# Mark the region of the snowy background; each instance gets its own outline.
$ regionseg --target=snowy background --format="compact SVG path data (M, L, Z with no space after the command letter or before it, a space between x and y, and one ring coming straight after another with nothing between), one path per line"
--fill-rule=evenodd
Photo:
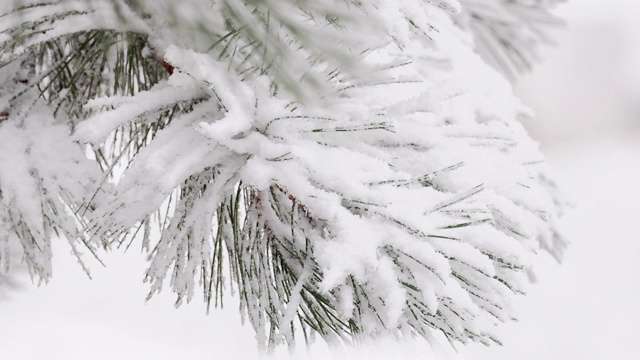
M544 61L532 73L519 80L515 91L537 112L537 119L526 125L541 145L567 194L577 206L564 217L564 228L572 243L563 264L559 265L547 256L540 257L536 272L538 281L520 301L519 322L502 326L504 347L460 346L455 353L445 344L436 350L419 341L398 344L390 340L356 349L328 350L321 344L297 357L316 359L429 359L434 352L444 359L635 359L640 353L637 325L640 321L640 236L636 230L640 220L640 62L640 3L636 0L594 0L582 2L576 0L559 7L558 13L568 21L569 28L557 32L557 47L542 53ZM24 278L17 289L0 292L0 359L143 359L189 359L193 358L252 359L257 357L251 328L240 326L234 298L230 299L224 311L215 311L206 317L204 304L196 302L176 310L173 306L173 296L167 292L145 304L146 288L141 282L145 266L144 257L133 246L126 255L114 254L105 259L108 269L92 264L93 280L89 280L75 263L65 243L54 247L54 277L48 285L37 287Z

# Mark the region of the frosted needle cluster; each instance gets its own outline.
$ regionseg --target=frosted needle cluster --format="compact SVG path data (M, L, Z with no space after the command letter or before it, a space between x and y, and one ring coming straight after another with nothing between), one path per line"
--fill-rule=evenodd
M532 258L543 249L559 258L566 245L555 226L562 206L541 154L519 122L532 116L513 94L508 79L529 67L548 27L558 22L548 11L554 1L450 0L214 0L55 0L8 2L0 7L0 261L7 272L9 249L20 244L33 278L46 281L51 277L51 241L67 241L79 259L133 245L149 253L149 266L143 278L149 285L149 298L167 286L177 295L176 305L191 301L199 291L209 305L222 306L228 290L238 298L242 315L255 330L260 348L299 344L318 336L329 342L353 342L385 335L433 337L440 332L451 342L499 343L494 327L512 319L511 299L524 292Z

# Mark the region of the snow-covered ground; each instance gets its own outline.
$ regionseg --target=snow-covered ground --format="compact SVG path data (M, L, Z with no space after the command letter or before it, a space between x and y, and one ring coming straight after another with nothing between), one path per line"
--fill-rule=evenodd
M640 236L636 228L640 221L640 58L640 26L634 25L640 9L638 0L595 1L581 2L576 0L559 9L569 20L570 30L559 33L558 48L545 54L547 61L519 82L517 91L539 116L535 123L527 124L547 155L568 195L576 205L564 218L564 227L572 243L563 264L559 265L546 255L540 257L536 272L538 281L520 302L520 321L503 326L503 347L461 346L456 353L443 344L443 348L434 350L444 359L634 359L640 354L637 325L640 321ZM112 254L105 259L108 269L92 264L93 280L89 280L76 265L65 243L55 246L54 277L48 285L37 288L25 280L21 289L10 292L0 304L0 359L190 359L194 358L251 359L257 357L251 328L241 327L233 299L224 310L205 315L205 306L198 302L174 310L172 295L167 292L145 304L146 288L141 282L145 265L143 257L133 246L126 255ZM330 353L321 344L297 357L313 359L429 359L434 352L423 342L394 343L390 340L353 350L344 349Z

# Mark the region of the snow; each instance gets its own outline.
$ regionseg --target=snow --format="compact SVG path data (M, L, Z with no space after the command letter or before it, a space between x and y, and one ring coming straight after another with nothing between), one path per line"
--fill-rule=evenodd
M611 131L605 136L573 126L576 140L563 144L548 145L547 155L578 203L563 222L573 243L562 266L557 266L543 256L537 259L536 274L539 281L520 302L520 323L502 325L504 347L483 348L479 345L460 346L457 354L448 349L448 344L431 349L424 341L395 342L388 340L332 355L321 345L313 346L310 355L298 354L300 358L425 358L433 351L443 358L476 359L576 358L585 359L628 357L638 353L633 327L640 319L636 305L640 299L637 285L640 273L635 257L640 247L633 230L638 220L640 197L636 184L640 183L638 136ZM205 318L203 306L196 303L173 310L173 295L165 293L155 297L145 306L143 302L147 289L140 283L144 270L143 256L131 253L110 255L106 260L108 270L92 264L94 281L83 278L65 244L56 241L53 247L56 273L49 286L10 293L14 300L0 304L0 317L7 326L0 327L0 347L8 358L62 357L67 358L180 358L211 357L256 358L252 329L240 327L235 301L224 310ZM339 284L345 274L354 273L370 281L370 286L380 292L394 282L389 277L392 267L388 258L377 262L377 244L387 241L377 228L371 228L362 219L338 225L336 229L366 237L370 245L360 250L357 242L324 243L331 248L319 261L324 264L336 262L332 269L338 274L325 277L325 290ZM132 183L141 178L140 173L153 174L150 180L160 182L159 193L138 193L140 201L156 197L158 202L186 174L201 165L188 163L167 178L162 177L164 165L180 159L172 141L172 128L155 143L164 159L155 159L151 150L129 169ZM322 192L311 189L306 179L295 178L289 191L300 191L312 205L329 208L323 210L327 215L336 214L336 196L311 199ZM459 191L479 184L465 179L479 179L512 197L502 178L470 171L463 179L447 184ZM462 258L469 255L468 263L491 274L491 263L474 262L473 247L443 246L443 250ZM398 319L405 294L401 289L389 289L389 301L395 304L383 315L390 324ZM481 103L493 93L502 91L505 85L489 82L483 90L474 93L464 86L463 97ZM429 259L438 274L449 274L449 264L425 248L417 257ZM514 243L496 248L526 264L530 259L519 259L531 244ZM439 287L435 277L423 285L457 298L469 295L458 286ZM342 163L346 169L351 161L361 163L356 174L362 183L374 180L359 156L350 156ZM339 191L354 190L334 180L328 172L311 175ZM255 175L254 184L269 184L273 176L285 181L286 172L274 175L279 167L274 166L267 180ZM394 207L388 211L412 226L418 219ZM527 223L526 212L515 216L506 203L502 208L516 223ZM517 201L543 206L549 201L534 195ZM457 118L470 118L475 109L456 106ZM520 105L514 103L497 107L505 111L492 114L502 118L512 116L509 109ZM250 127L245 123L239 129L222 124L215 129L233 134ZM226 145L233 151L246 152L247 146L235 147L233 143L243 144L241 137ZM416 192L423 199L447 201L443 196ZM564 105L583 108L597 106L598 102L592 98L586 103ZM302 134L293 144L300 146L317 134ZM439 307L434 294L424 293L431 308ZM447 166L458 161L442 153L442 163ZM379 192L382 199L397 195L387 188ZM193 146L206 155L205 139ZM435 227L438 223L415 225L422 231ZM358 150L366 149L339 140L338 144ZM515 178L524 176L515 169L507 174ZM467 299L468 311L480 304ZM485 188L478 196L496 196ZM304 161L304 150L291 152ZM354 296L343 290L342 299L350 300ZM405 180L414 174L401 173L399 179ZM330 154L323 161L332 161L339 156ZM314 167L308 160L302 163L310 170ZM533 107L540 113L544 119L544 108ZM220 140L217 134L211 134L210 140ZM255 161L255 168L259 169L265 164ZM39 346L27 346L36 338ZM185 279L178 279L178 287L182 288ZM291 318L291 312L286 308L285 319ZM464 268L452 264L457 271L464 272ZM360 260L358 267L347 260ZM471 208L475 202L460 204ZM488 287L487 293L501 290ZM429 242L437 249L439 241ZM406 248L416 245L407 240ZM599 129L609 129L608 125L599 125ZM127 188L127 181L117 186ZM176 132L188 138L191 134Z
M623 134L614 132L608 135L591 136L558 145L549 154L549 158L576 204L575 208L569 211L562 222L572 242L561 265L546 257L538 258L536 269L537 283L529 289L525 298L518 302L519 322L507 324L501 329L505 346L493 348L471 345L461 349L460 359L591 359L633 359L640 350L635 327L640 319L640 310L636 307L640 300L640 266L636 258L640 250L640 242L634 229L640 218L640 172L635 164L640 164L640 133Z
M481 345L460 346L458 355L442 343L441 359L579 359L632 358L640 351L634 325L640 322L640 290L638 286L640 267L636 258L640 248L635 229L640 211L640 173L632 164L640 164L640 137L637 133L624 135L614 133L608 136L591 136L556 146L548 156L576 203L563 222L572 241L564 263L559 265L548 256L539 257L536 269L537 282L517 304L519 322L503 325L501 330L505 346L487 348ZM226 357L256 359L252 329L239 326L239 316L232 300L224 309L205 316L205 308L198 301L174 310L172 294L164 293L145 304L146 289L140 281L145 267L144 258L134 247L126 255L114 254L105 259L108 269L92 263L92 281L85 277L64 243L56 243L53 250L55 275L48 285L37 288L22 280L22 289L9 291L9 298L0 303L0 345L6 358L16 359L63 358L72 359L153 358L157 359ZM299 355L298 359L429 359L430 348L424 342L410 341L398 344L391 339L352 350L340 349L336 355L317 345L309 355ZM38 346L28 346L34 339L38 339ZM288 358L279 352L276 358Z
M160 108L170 109L177 103L183 102L202 95L201 91L193 88L189 82L185 83L184 79L189 77L184 74L174 74L168 82L163 81L155 85L151 90L138 92L134 102L130 96L112 96L93 99L87 102L84 108L98 112L93 116L80 124L77 131L74 135L76 139L83 142L98 143L108 137L111 132L134 118L143 117L145 113ZM110 109L117 106L115 110Z

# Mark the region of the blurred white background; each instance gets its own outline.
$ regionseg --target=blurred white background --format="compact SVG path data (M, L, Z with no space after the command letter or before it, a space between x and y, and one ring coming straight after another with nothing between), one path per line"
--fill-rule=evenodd
M532 73L520 78L515 90L539 116L526 125L540 142L564 189L576 205L565 217L564 226L572 244L561 266L544 254L537 268L538 283L531 287L528 296L520 299L519 322L502 326L504 346L487 348L481 345L460 346L455 353L445 345L435 351L443 359L637 359L640 355L640 306L640 156L640 0L575 0L558 7L558 13L568 21L568 27L556 32L557 47L542 52L543 61ZM91 263L93 280L89 280L76 265L65 244L55 246L54 278L48 285L38 288L25 278L20 289L9 291L0 303L0 359L176 359L208 358L229 359L252 359L257 357L252 331L248 326L242 327L233 301L223 310L204 317L205 307L199 302L174 310L172 296L167 292L145 304L146 288L141 282L145 265L143 257L133 248L123 258L120 253L106 258L108 270ZM321 345L298 358L417 359L429 359L434 352L423 342L388 343L330 353Z
M591 1L571 1L559 7L558 14L567 20L568 27L556 33L557 47L543 51L544 61L516 83L516 93L537 113L537 118L526 125L533 137L539 140L543 151L556 172L563 188L575 206L564 218L566 233L572 243L561 266L544 257L537 269L538 281L522 301L520 322L503 326L505 347L488 349L478 345L468 346L459 353L463 359L639 359L640 289L640 234L637 230L640 217L640 0Z

